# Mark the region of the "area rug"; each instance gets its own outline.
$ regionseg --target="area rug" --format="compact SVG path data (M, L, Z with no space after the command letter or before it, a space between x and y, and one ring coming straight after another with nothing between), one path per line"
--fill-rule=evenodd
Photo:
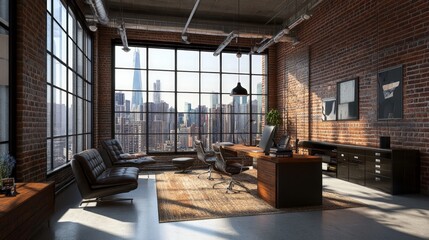
M250 193L246 193L244 190L237 193L225 194L226 184L217 185L213 190L213 184L222 180L218 178L213 181L209 181L204 174L200 179L196 177L201 171L194 171L188 174L175 174L175 172L164 172L156 175L156 180L158 203L159 223L168 222L205 219L231 217L290 212L322 210L339 209L365 206L363 204L349 197L338 194L333 192L323 191L323 203L319 206L293 208L277 209L273 207L257 196L257 187L256 170L252 169L239 175L236 179L241 181L245 186L249 188ZM240 186L235 186L234 189L240 190ZM212 174L216 177L218 175Z

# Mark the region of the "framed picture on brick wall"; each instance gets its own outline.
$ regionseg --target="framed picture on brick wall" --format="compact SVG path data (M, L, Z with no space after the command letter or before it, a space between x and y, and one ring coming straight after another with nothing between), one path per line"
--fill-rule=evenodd
M355 79L347 80L337 83L337 99L338 97L337 106L337 120L354 120L359 119L358 92L358 80L356 77Z
M403 74L402 65L401 65L379 71L378 76L378 120L401 119L403 115L403 107L402 76Z
M336 119L336 98L326 98L322 99L322 121L335 121Z

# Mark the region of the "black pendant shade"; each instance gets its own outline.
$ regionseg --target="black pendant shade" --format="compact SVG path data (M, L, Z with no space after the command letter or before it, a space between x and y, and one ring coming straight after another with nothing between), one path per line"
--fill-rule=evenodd
M236 87L232 89L231 94L229 95L234 96L247 96L248 94L247 90L246 89L242 87L240 82L238 82Z

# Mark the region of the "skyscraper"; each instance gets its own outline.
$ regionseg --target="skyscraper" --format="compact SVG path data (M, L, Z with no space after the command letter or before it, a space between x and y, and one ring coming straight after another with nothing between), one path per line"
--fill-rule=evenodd
M211 99L211 104L210 108L216 108L219 103L219 95L214 93L215 92L212 92Z
M142 85L141 74L140 70L138 70L140 67L140 54L138 49L137 48L134 54L134 65L135 71L134 69L133 84L133 89L131 90L134 90L132 94L131 107L134 110L140 109L140 106L144 105L143 104L143 99L142 92L140 92L142 89Z
M118 105L124 105L125 101L125 94L123 93L115 93L115 104Z
M154 84L153 82L154 90L154 96L153 94L154 100L153 98L154 103L160 103L161 101L161 99L160 92L159 92L161 87L160 85L160 81L158 78Z

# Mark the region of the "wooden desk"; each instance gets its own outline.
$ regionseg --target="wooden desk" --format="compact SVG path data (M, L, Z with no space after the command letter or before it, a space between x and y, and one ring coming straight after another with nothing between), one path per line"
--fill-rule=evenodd
M0 195L0 239L29 239L45 221L49 221L49 218L54 211L54 182L48 183L17 183L17 190L18 194L14 197L7 197L3 194Z
M251 157L256 158L258 167L257 176L257 181L258 195L268 203L274 207L279 208L319 205L322 205L322 167L321 169L322 160L320 157L305 155L295 155L292 157L273 157L267 156L263 153L254 151L260 148L254 147L250 147L242 145L234 145L232 146L223 146L224 149Z

